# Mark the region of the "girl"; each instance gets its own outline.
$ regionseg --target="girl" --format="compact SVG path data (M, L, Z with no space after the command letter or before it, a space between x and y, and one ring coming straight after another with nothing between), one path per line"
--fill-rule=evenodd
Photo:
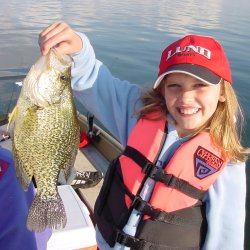
M41 32L39 42L42 54L46 54L53 45L62 53L72 54L74 65L72 69L72 85L75 95L125 147L123 154L112 163L105 177L103 186L95 205L96 229L97 241L99 249L210 249L243 249L244 237L245 204L246 186L245 168L246 154L250 151L241 146L237 133L240 111L232 86L231 74L228 61L220 44L212 38L192 35L184 37L170 45L163 51L159 67L159 74L152 90L144 95L140 87L113 77L105 66L95 58L93 49L85 35L74 32L66 23L54 23Z

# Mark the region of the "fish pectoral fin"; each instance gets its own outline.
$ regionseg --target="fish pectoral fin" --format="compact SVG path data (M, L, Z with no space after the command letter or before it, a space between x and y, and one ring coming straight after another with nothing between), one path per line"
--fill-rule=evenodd
M30 106L27 110L27 112L34 113L38 110L42 110L44 108L42 106L34 105Z
M7 130L9 130L10 125L13 123L16 118L18 113L18 109L17 104L12 111L13 112L9 113L8 117L8 121Z

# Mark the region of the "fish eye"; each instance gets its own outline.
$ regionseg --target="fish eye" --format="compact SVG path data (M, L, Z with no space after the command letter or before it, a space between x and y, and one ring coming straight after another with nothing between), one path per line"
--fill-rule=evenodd
M64 75L63 75L59 78L63 81L66 81L67 79L68 78Z

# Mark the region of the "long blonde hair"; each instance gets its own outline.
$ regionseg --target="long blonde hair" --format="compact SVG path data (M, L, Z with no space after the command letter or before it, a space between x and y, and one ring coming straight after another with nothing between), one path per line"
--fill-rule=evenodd
M250 154L250 148L244 148L241 144L241 134L243 126L244 121L244 117L240 106L235 93L230 83L224 80L221 81L221 86L225 94L226 102L219 102L216 110L211 118L201 127L194 132L193 136L202 131L208 131L211 135L216 145L218 145L221 150L224 157L229 159L233 161L247 161L247 155ZM151 113L157 111L159 115L153 119L166 119L168 112L165 102L165 100L161 93L161 91L159 88L155 90L150 90L146 92L141 98L144 104L143 108L137 111L139 115L139 118L149 119L148 116Z

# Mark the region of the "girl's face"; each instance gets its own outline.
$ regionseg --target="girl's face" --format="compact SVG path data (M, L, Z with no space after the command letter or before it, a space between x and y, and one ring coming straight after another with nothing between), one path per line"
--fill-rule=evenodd
M208 120L214 113L217 107L218 102L225 102L225 97L221 87L221 83L217 84L207 84L202 81L195 78L189 75L182 73L171 73L163 80L162 84L163 90L163 94L165 98L166 105L169 112L175 120L176 124L176 129L180 137L184 137L190 134L200 127L205 124Z

